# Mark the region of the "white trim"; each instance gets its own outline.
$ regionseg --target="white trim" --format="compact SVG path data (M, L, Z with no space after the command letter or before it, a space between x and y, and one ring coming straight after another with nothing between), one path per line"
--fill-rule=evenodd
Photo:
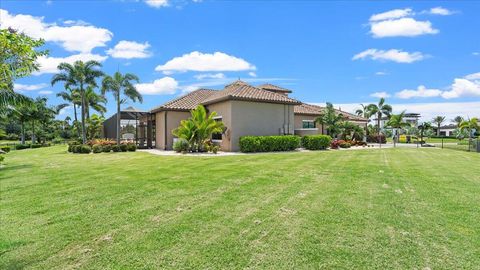
M210 140L215 143L220 143L223 141L221 140L212 140L214 139Z
M221 116L216 116L212 118L215 120L220 119L224 120L223 119L223 117Z
M297 130L319 130L319 128L300 128L298 129L294 129Z

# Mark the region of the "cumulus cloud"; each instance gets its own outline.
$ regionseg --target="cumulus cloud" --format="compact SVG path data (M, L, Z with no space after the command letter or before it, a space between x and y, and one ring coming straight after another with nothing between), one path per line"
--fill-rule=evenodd
M405 89L396 93L395 96L402 99L407 99L417 97L437 97L441 95L442 91L438 89L427 89L425 86L421 85L415 90L407 89Z
M53 91L47 90L44 90L37 92L41 95L49 95L53 94Z
M214 73L216 74L209 73L205 73L207 74L202 74L194 75L194 79L195 78L199 80L208 79L221 79L225 78L225 75L222 73Z
M443 92L442 95L443 98L447 99L463 97L478 96L480 97L480 81L474 81L462 78L456 78L453 83L451 87L451 90Z
M118 42L114 47L106 51L107 54L114 58L132 59L133 58L147 58L151 56L151 53L147 50L150 46L149 42L142 43L138 43L134 41L129 41L123 40Z
M220 52L216 52L212 54L195 51L172 59L168 61L163 65L158 65L154 70L164 72L164 74L170 74L176 71L184 72L185 71L197 71L201 72L216 71L235 71L254 70L257 68L243 59Z
M110 41L113 35L108 29L96 27L91 25L82 25L60 26L55 23L50 23L44 22L44 17L37 17L29 15L21 14L14 15L3 9L0 9L0 14L1 22L0 26L2 29L11 27L20 31L34 38L42 38L46 41L56 43L62 46L65 50L84 53L89 53L93 48L106 46L106 42Z
M170 77L163 77L163 78L155 80L151 83L140 83L135 85L137 89L141 94L148 95L163 95L174 94L178 88L178 83L174 78Z
M369 58L373 60L389 61L393 61L399 63L414 63L412 62L423 60L426 56L419 52L413 52L411 53L396 49L384 50L372 49L368 49L364 51L357 54L353 56L352 60L366 59Z
M249 72L248 75L252 77L257 77L257 74L256 73L252 71L253 72Z
M430 21L418 21L412 18L402 18L398 19L371 22L370 26L371 26L370 32L375 38L394 37L402 36L405 37L412 37L429 34L435 34L439 33L439 29L434 29Z
M381 98L386 98L390 97L390 94L386 93L388 92L383 91L381 92L375 92L369 95L372 97Z
M47 73L58 73L57 67L60 63L64 62L72 64L76 61L80 60L83 61L96 60L94 61L102 62L106 60L108 56L97 55L99 54L84 53L86 54L79 54L73 55L66 57L55 57L41 56L37 59L37 63L41 66L40 67L39 71L34 72L33 75L39 75Z
M156 8L167 7L169 5L168 0L145 0L144 2L149 6Z
M445 8L441 7L433 7L435 8L431 8L428 13L430 14L439 15L445 16L453 14L453 12Z
M49 85L45 83L35 84L21 84L15 83L14 86L14 90L19 92L26 91L35 91L44 88L48 86Z
M378 21L392 19L396 19L412 15L413 14L412 9L408 8L404 9L396 9L381 13L375 14L370 17L370 21Z

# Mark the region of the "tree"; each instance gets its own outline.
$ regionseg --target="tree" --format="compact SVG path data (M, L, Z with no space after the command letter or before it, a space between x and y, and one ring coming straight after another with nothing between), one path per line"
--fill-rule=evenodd
M33 39L24 34L20 33L13 29L9 28L0 30L0 59L0 112L5 111L8 105L14 106L19 104L31 102L31 99L23 95L14 92L13 89L15 79L28 76L33 72L38 70L39 66L36 61L39 56L48 55L48 50L38 51L35 49L44 45L44 41L40 39L39 40Z
M437 136L440 136L440 128L443 122L445 121L446 117L444 116L437 116L433 118L432 121L434 123L437 125Z
M418 128L420 131L420 139L422 143L423 141L423 139L425 132L432 129L432 126L430 122L425 122L421 124L418 127Z
M105 94L107 92L112 92L116 102L117 112L117 126L116 130L117 136L117 144L120 144L120 120L121 118L120 105L124 103L129 99L136 103L137 99L139 102L143 102L143 98L136 88L133 84L132 81L136 82L140 81L136 75L129 73L123 75L119 72L115 72L113 76L106 75L103 79L102 84L102 94Z
M198 105L197 108L191 111L191 116L189 119L181 121L180 126L172 131L172 134L179 138L187 140L190 146L192 151L203 151L205 143L211 138L212 134L217 133L221 133L224 131L224 127L223 123L215 120L214 118L217 116L217 112L212 112L208 115L204 106L202 105Z
M68 86L68 83L65 87L66 91L64 91L57 93L57 97L61 97L64 100L71 103L73 105L74 113L74 125L78 125L77 107L82 105L81 104L81 96L79 91ZM81 137L80 131L77 127L77 131L78 137Z
M371 115L369 114L368 105L366 107L364 104L360 104L361 108L362 109L358 109L355 111L356 115L369 119Z
M378 104L369 104L367 107L368 114L371 116L376 114L377 120L377 125L379 132L380 130L380 122L383 115L387 116L388 117L390 116L392 112L392 108L389 104L385 104L385 99L381 97Z
M360 126L349 121L344 121L339 124L340 133L343 139L350 140L348 139L362 140L362 139L364 135L364 129L360 127Z
M107 101L105 97L102 95L98 94L95 92L93 87L89 86L87 89L85 93L86 104L86 119L90 118L90 108L91 108L102 115L106 112L106 109L104 105Z
M459 116L456 116L455 118L451 120L452 122L456 124L457 128L460 124L460 123L464 121L463 117Z
M323 130L323 125L327 125L327 131L330 136L335 137L340 133L340 123L344 120L344 116L341 113L337 114L331 103L327 102L327 105L323 113L318 117L317 117L315 121L321 124L322 124L322 128Z
M388 126L394 129L395 131L395 139L396 141L396 136L398 132L398 129L402 129L402 128L410 126L410 124L405 122L404 119L405 111L404 111L399 114L393 114L391 115L389 121L385 124Z
M460 131L464 131L468 132L469 139L471 139L473 135L474 131L478 131L480 130L480 126L478 122L478 118L470 118L472 119L462 121L459 126Z
M103 124L104 120L105 120L103 116L99 116L95 114L94 114L89 118L87 120L87 136L89 140L91 140L100 137Z
M81 120L82 140L85 145L87 140L86 131L86 104L85 91L87 86L97 87L96 79L104 75L104 73L96 68L101 67L100 63L96 61L89 61L85 62L81 61L76 61L73 65L68 63L62 63L57 67L61 73L54 75L51 81L52 86L58 82L65 82L67 87L71 87L75 86L80 93L81 99Z

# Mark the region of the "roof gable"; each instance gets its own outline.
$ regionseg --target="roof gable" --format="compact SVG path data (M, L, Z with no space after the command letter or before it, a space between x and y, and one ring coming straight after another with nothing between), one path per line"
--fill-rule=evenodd
M194 109L206 99L210 96L219 91L210 89L198 89L180 97L170 101L158 107L153 109L152 112L164 111L166 110L189 111Z

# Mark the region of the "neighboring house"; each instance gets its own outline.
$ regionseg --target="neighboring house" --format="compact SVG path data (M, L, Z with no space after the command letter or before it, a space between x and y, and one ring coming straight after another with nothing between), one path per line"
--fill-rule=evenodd
M445 125L440 127L440 130L439 135L442 136L451 137L449 136L454 136L454 132L456 128L457 130L457 125L453 124L448 124L450 125ZM437 131L437 127L434 127L433 129L436 135Z
M419 118L422 116L418 113L405 113L403 118L405 122L410 124L410 125L414 127L418 127L419 122ZM389 117L383 116L382 117L380 121L380 129L387 128L386 125L389 120ZM372 124L377 125L377 119L379 118L373 118L372 120Z
M204 105L209 112L216 111L218 121L222 121L227 130L222 134L215 134L212 139L221 146L223 151L239 151L239 140L241 136L252 135L260 136L265 135L280 135L293 134L300 135L325 133L325 129L315 123L315 118L320 115L324 107L317 106L303 103L288 96L291 91L271 84L266 84L255 87L239 80L228 85L222 90L200 89L168 102L152 110L151 113L155 114L156 124L156 148L171 150L175 139L171 131L178 127L181 120L190 118L190 111L200 104ZM365 128L368 120L348 113L337 111L345 115L347 119L360 125Z

